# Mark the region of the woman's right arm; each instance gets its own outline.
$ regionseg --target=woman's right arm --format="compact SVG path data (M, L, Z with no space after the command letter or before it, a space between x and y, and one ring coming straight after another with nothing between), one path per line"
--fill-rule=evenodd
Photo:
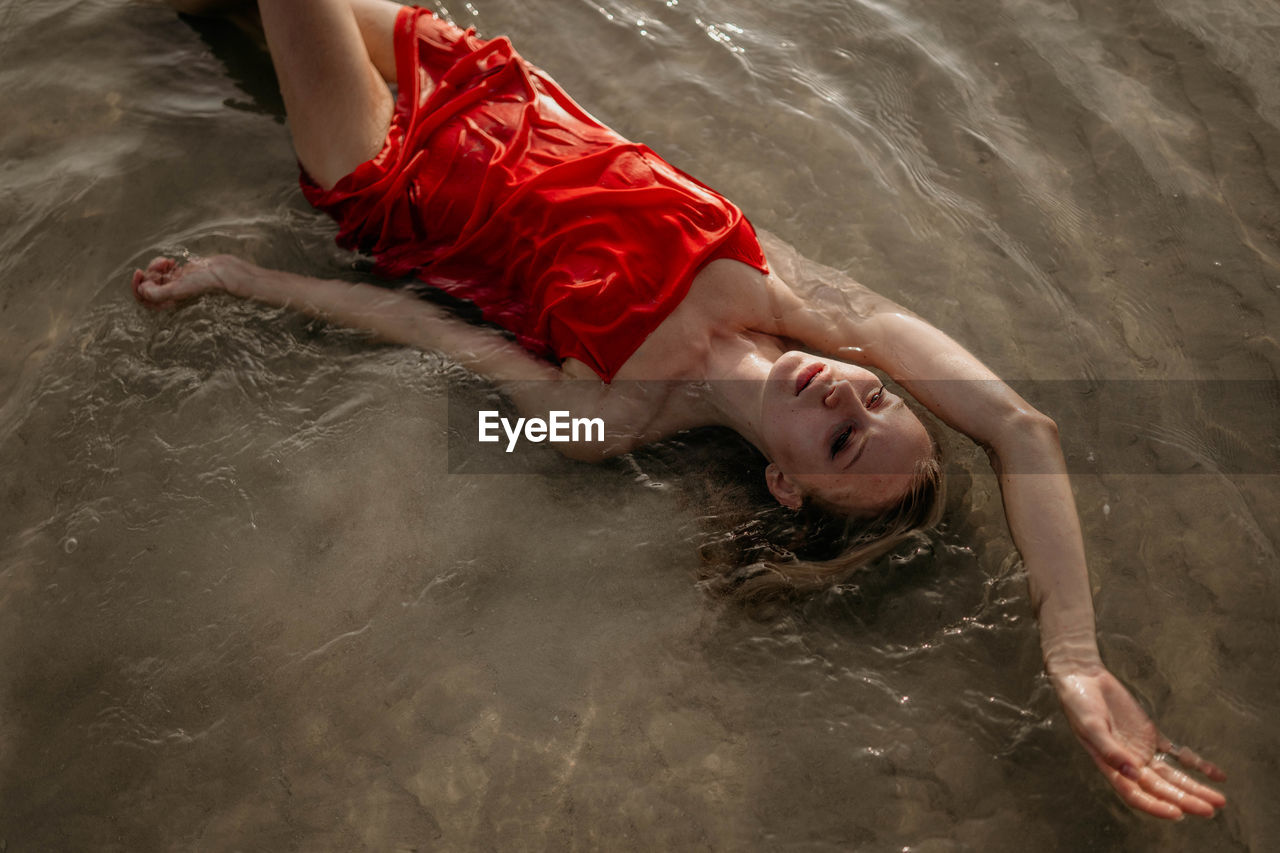
M495 330L467 324L438 307L407 293L367 284L319 279L260 267L233 256L220 255L180 264L169 258L157 258L145 269L134 272L134 293L141 302L155 308L167 308L209 292L220 292L299 312L332 324L367 331L384 341L445 352L466 367L497 382L558 381L564 376L557 367L539 360Z
M210 292L224 292L234 296L297 311L332 324L371 332L383 341L443 352L466 368L491 380L524 416L545 416L550 410L570 410L577 416L593 417L608 408L608 387L599 382L568 379L560 368L535 357L495 329L476 326L456 318L447 311L406 292L366 284L320 279L260 267L233 256L220 255L180 264L171 258L155 258L145 270L135 270L132 287L138 300L153 308L168 308ZM605 446L576 447L568 444L557 446L571 457L593 460L631 449L616 440Z

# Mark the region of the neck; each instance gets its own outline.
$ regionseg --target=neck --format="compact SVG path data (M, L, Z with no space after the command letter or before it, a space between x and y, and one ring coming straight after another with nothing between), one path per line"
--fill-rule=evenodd
M703 401L708 408L708 417L712 423L731 428L763 450L760 438L759 419L761 411L761 398L769 372L782 351L777 340L768 336L738 334L724 340L712 348L706 367L707 390Z

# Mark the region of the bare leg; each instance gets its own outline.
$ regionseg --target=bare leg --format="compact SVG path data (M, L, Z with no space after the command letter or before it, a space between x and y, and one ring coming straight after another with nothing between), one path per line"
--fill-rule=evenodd
M329 187L379 151L383 145L393 107L390 91L371 59L353 5L347 0L261 0L259 7L272 59L278 77L299 162L322 187ZM360 2L360 17L375 44L372 53L385 60L392 55L393 23L397 5Z
M328 188L382 148L394 104L386 83L395 83L394 24L400 5L389 0L261 0L257 6L286 107L296 155L303 166L322 187ZM236 19L253 16L252 0L166 0L177 11L198 15L223 15Z
M396 82L393 29L395 18L402 5L392 0L349 0L369 57L385 81L392 84ZM164 0L167 4L181 13L197 16L223 17L256 34L260 40L263 36L261 20L257 13L257 0Z
M392 84L396 83L396 65L394 51L394 24L401 5L390 0L349 0L369 58L385 81Z

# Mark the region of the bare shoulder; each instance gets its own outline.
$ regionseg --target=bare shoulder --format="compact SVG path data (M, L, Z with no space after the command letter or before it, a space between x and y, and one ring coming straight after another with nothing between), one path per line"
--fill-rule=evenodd
M700 272L687 299L690 311L697 312L702 321L720 329L746 330L764 333L819 349L825 349L831 331L839 325L843 341L850 332L886 309L900 311L900 307L870 290L845 273L803 257L789 244L767 231L757 230L761 245L768 260L770 272L764 275L749 266L730 260L715 261Z
M569 445L560 448L564 454L580 461L595 462L629 452L641 446L662 440L684 430L702 425L706 422L689 403L691 385L688 380L638 380L616 379L612 384L603 387L590 411L590 417L599 420L602 439L588 443Z

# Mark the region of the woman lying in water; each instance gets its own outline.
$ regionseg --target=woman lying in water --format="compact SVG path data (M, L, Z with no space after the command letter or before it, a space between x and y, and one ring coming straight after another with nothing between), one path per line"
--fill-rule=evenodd
M567 446L570 457L599 460L701 425L728 425L754 444L768 460L763 479L779 504L797 511L814 505L862 520L886 542L906 523L929 521L936 513L940 477L934 442L916 415L869 368L880 370L946 423L986 448L1000 481L1008 524L1026 566L1047 671L1076 736L1126 804L1160 817L1212 816L1226 798L1175 766L1174 761L1221 781L1221 770L1163 736L1100 660L1082 538L1055 426L947 335L902 308L847 280L831 283L848 297L840 306L801 298L774 268L739 210L714 192L596 122L501 38L486 42L422 11L380 0L260 0L261 19L281 86L307 198L338 220L341 244L373 255L377 272L392 278L411 277L477 303L486 318L513 335L466 324L411 293L268 270L226 255L180 264L161 257L133 275L135 295L151 307L166 307L214 290L296 310L333 323L370 330L386 340L441 351L496 383L529 416L559 410L604 420L606 441ZM197 13L236 3L186 0L172 5ZM773 567L774 577L801 582L786 564Z

